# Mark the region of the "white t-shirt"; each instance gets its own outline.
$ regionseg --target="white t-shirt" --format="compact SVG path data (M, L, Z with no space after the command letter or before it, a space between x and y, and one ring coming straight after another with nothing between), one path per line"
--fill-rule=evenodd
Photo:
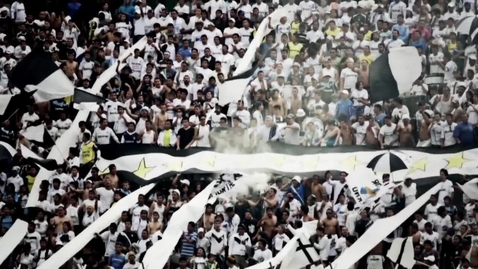
M284 132L284 143L288 144L299 145L300 142L299 137L300 129L300 125L297 123L295 122L291 125L299 129L295 130L294 130L290 128L283 130Z
M352 99L353 97L354 106L364 106L364 104L359 102L358 99L360 98L367 99L369 98L368 91L364 89L361 90L353 89L351 95ZM342 72L346 70L345 68Z
M344 89L355 89L356 84L358 79L358 74L349 68L347 67L341 71L340 76L341 79L344 79L343 86Z
M96 128L92 136L93 140L99 145L103 145L110 144L110 139L114 137L116 138L115 134L111 128L107 127L104 130L100 128Z
M401 108L399 108L397 107L393 109L391 116L394 117L399 117L397 118L401 119L403 115L410 115L408 108L404 105L403 104Z
M437 232L433 231L432 234L429 234L425 232L421 233L421 237L420 242L423 246L423 244L426 240L430 240L434 245L434 250L437 250L437 246L442 243L441 242L440 236Z
M356 123L352 124L352 128L356 131L355 136L356 145L366 145L365 138L366 134L366 130L369 124L368 120L367 122L366 120L363 125L359 125L361 124L358 122L354 122Z
M454 191L453 184L450 180L446 179L444 182L440 182L440 189L438 193L438 203L444 204L444 198L447 196L451 196L451 193L452 195Z
M425 208L424 214L427 218L427 219L428 222L432 222L438 215L438 209L441 205L437 203L436 205L432 205L431 203L428 203Z
M383 125L380 129L380 133L383 137L384 141L384 145L391 146L398 146L398 132L396 132L396 124L392 123L391 126ZM391 143L394 141L395 141L393 144Z

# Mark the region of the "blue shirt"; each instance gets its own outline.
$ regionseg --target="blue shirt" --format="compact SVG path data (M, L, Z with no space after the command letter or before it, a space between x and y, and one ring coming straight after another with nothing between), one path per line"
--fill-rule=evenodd
M181 48L177 51L182 54L184 58L188 58L192 56L191 55L192 49L190 48Z
M294 196L294 198L300 202L301 202L302 205L305 205L305 193L303 184L301 183L298 187L294 187L292 184L287 190L286 193L291 192ZM287 197L285 196L285 194L283 198Z
M408 44L409 30L407 26L403 24L401 26L397 24L392 27L392 30L397 30L399 33L399 39L400 39L406 44Z
M2 216L4 217L0 217L1 225L2 228L9 229L12 227L13 223L13 218L10 216Z
M341 99L337 102L336 109L336 114L335 112L336 118L340 116L342 114L347 116L347 119L349 119L354 115L354 111L353 104L351 100L347 99L345 100Z
M188 258L193 256L195 252L196 245L197 239L197 233L195 232L190 232L192 233L186 232L185 235L182 239L181 257L186 257ZM193 241L194 242L190 243L184 238L185 237L192 239Z
M375 116L375 120L379 123L380 126L383 126L384 122L384 117L385 119L386 114L382 112L381 114Z
M460 140L461 144L462 145L466 146L470 146L475 144L475 140L474 127L471 123L467 122L465 123L461 122L463 123L458 124L455 129L454 132L454 137Z
M116 269L122 269L126 262L126 256L123 254L117 255L119 254L111 254L109 257L109 262L110 266L111 266Z
M81 3L75 2L77 3L68 3L69 14L72 18L77 13L81 6Z
M120 5L119 12L121 13L125 13L127 16L129 20L133 20L135 17L135 10L134 5L130 4L125 4L121 6ZM133 2L132 0L131 2Z
M426 46L427 46L426 42L423 41L423 39L418 40L420 41L416 41L412 42L412 45L417 48L421 48L423 53L427 52L426 51Z

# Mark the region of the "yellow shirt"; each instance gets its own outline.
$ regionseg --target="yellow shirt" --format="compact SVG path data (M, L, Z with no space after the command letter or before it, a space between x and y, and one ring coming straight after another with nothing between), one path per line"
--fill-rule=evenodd
M300 22L292 22L291 25L291 34L294 34L298 32L299 30Z
M369 54L367 57L366 55L362 53L359 57L359 63L361 64L363 60L367 61L369 65L373 63L374 59L375 61L373 54Z
M303 46L301 43L294 44L293 42L289 42L288 47L289 45L289 58L294 59L295 57L295 56L299 55L301 50Z
M86 144L83 144L81 147L82 157L81 155L82 160L82 164L86 164L91 162L95 160L95 150L94 152L95 143L91 141Z
M331 36L334 37L335 40L336 36L340 33L341 29L337 27L335 30L331 30L330 28L325 31L325 32L327 36Z
M456 43L449 42L447 46L448 47L448 51L451 53L453 53L454 49L458 48L457 47L457 43L455 42Z
M33 186L34 182L36 178L32 176L28 175L26 177L28 185L28 189L31 190Z
M364 40L369 41L373 40L372 39L372 36L373 32L369 30L364 36Z

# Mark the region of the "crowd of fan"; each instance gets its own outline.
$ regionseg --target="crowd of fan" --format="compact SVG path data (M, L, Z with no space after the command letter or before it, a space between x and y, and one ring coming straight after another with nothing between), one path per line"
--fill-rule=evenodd
M69 2L62 12L31 13L28 6L19 0L0 8L0 87L3 94L20 92L8 82L8 72L35 47L43 47L75 85L88 92L105 69L116 68L117 75L102 87L102 94L109 100L86 122L80 122L77 147L70 150L69 161L42 183L38 206L41 210L32 219L25 241L1 267L35 268L97 219L120 199L131 192L129 183L118 177L112 165L107 175L100 175L95 167L97 145L116 143L141 143L181 149L196 147L216 147L223 143L239 148L252 148L271 141L308 147L352 145L373 145L382 147L448 147L456 144L475 145L478 105L475 45L459 36L453 24L462 17L476 14L474 1L448 2L440 0L431 7L427 0L373 4L368 1L316 2L311 0L265 3L259 0L254 3L217 0L206 2L181 0L172 10L155 1L126 1L116 10L110 10L108 2L101 4L96 17L85 18L81 3L75 0ZM311 241L320 253L322 264L326 265L336 258L362 234L376 217L391 216L416 198L416 185L409 180L383 198L382 207L358 215L351 200L345 195L339 196L337 205L330 199L334 189L340 191L345 183L345 173L335 182L328 173L325 178L275 180L270 190L253 202L240 195L207 206L203 218L197 223L190 223L171 260L171 266L196 269L239 268L269 259L281 250L290 237L284 224L300 226L300 222L318 219L321 223ZM190 181L179 176L172 183L171 191L160 191L148 197L140 196L136 206L122 214L120 221L94 239L104 241L105 249L102 253L89 244L66 265L82 264L89 268L138 268L146 249L160 239L171 215L203 188L203 182ZM451 268L451 263L464 269L478 265L478 258L465 255L478 241L465 239L465 235L477 236L475 201L470 201L464 209L453 206L453 186L442 170L443 188L411 226L417 259L433 267ZM401 98L372 105L369 100L369 65L387 49L404 45L415 46L423 59L423 73L408 94L421 100L416 113L411 113ZM0 176L2 207L0 221L3 236L19 216L32 215L32 209L24 208L39 168L30 164L18 153ZM1 136L39 150L21 135L30 123L43 119L50 135L55 140L71 127L74 114L69 97L47 103L30 104L23 115L1 124ZM220 107L221 84L231 76L243 57L259 24L277 8L286 8L288 13L265 39L255 56L257 68L242 99ZM399 229L368 255L360 268L380 269L386 266L384 253L394 237L409 234ZM148 38L145 48L126 55L128 48L144 36ZM120 56L126 56L126 67L119 70ZM83 178L91 168L91 177Z

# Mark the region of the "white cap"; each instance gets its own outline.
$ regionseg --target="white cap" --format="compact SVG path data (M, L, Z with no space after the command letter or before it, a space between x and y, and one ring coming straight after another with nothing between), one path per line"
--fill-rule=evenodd
M469 59L476 60L477 58L476 54L470 54L468 57Z
M204 232L204 229L203 228L199 228L197 232L200 233L200 232Z
M180 179L180 183L185 185L190 186L190 181L186 179L182 179L181 181Z
M299 117L304 117L306 114L304 110L302 109L298 109L296 113L296 116Z
M407 114L406 114L402 116L402 120L406 120L404 119L409 120L410 120L410 116Z
M26 40L25 36L19 36L17 39L20 41L26 41Z
M14 170L15 171L19 171L20 169L20 167L19 166L15 166L13 167L12 168L12 172Z
M179 197L180 195L180 191L177 189L175 189L171 192L174 192L178 194Z
M454 2L450 2L448 5L448 7L453 7L451 8L455 7L455 3Z
M300 183L302 179L301 178L300 176L295 176L291 179L297 181L299 183Z
M345 95L349 95L349 92L346 90L342 90L341 93Z

